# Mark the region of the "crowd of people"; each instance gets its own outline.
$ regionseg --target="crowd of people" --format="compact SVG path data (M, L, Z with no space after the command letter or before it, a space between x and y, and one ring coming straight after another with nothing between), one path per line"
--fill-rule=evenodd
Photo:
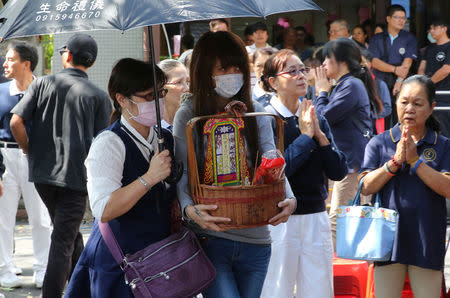
M88 34L75 34L59 49L64 69L53 75L37 78L32 75L38 59L36 47L22 41L10 42L5 54L4 73L9 81L0 84L0 174L0 287L20 287L20 270L13 262L13 233L19 198L23 197L32 229L34 256L34 281L44 297L61 297L65 293L66 297L132 297L132 293L119 264L115 261L103 239L98 222L108 223L124 253L134 253L171 235L171 204L177 200L183 220L196 234L216 270L216 278L203 293L203 297L333 297L333 254L336 248L336 209L355 197L359 180L364 177L362 192L365 196L364 203L371 204L371 195L380 193L382 207L398 210L400 218L390 262L375 262L375 292L378 297L400 297L407 272L416 297L439 297L445 248L446 218L445 198L450 198L450 140L440 133L441 128L433 113L437 101L436 90L450 90L450 42L447 22L434 18L429 31L433 42L420 55L415 37L404 29L407 12L398 4L387 8L386 26L364 23L351 28L343 18L329 23L329 42L314 46L314 39L303 26L285 28L278 44L269 46L269 30L263 21L246 28L244 39L231 32L227 19L212 20L206 33L177 60L167 58L156 65L130 58L122 58L113 67L106 93L89 81L86 73L97 58L97 42ZM193 117L231 112L230 104L242 112L269 112L284 120L285 198L278 205L281 211L264 225L256 228L228 229L230 218L211 215L218 205L196 204L190 189L186 124ZM245 149L239 159L242 173L253 173L263 153L274 150L277 137L274 123L267 117L242 119L239 137ZM202 127L195 130L195 146L202 181L208 181L207 162L210 142ZM95 220L88 242L84 245L79 229L86 207L87 198ZM170 177L176 169L173 164L184 165L177 184ZM331 206L329 212L325 203L331 186ZM162 120L158 128L157 112ZM158 110L155 98L161 99ZM160 151L161 139L166 148Z

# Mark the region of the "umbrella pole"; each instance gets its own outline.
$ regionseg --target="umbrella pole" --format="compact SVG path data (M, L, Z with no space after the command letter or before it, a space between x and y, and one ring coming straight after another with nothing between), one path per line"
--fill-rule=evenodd
M161 118L159 100L158 84L156 74L156 62L154 46L153 35L153 31L150 25L147 28L149 34L150 52L152 63L154 86L154 96L157 118L157 128L158 148L159 152L162 152L164 149L164 140L162 135Z
M152 29L149 25L148 29L150 44L150 54L153 61L152 65L154 84L154 97L157 116L157 127L158 151L161 152L165 149L164 146L164 139L163 139L161 122L160 111L159 99L158 88L158 84L156 76L156 63ZM180 180L183 173L183 165L181 162L177 162L173 160L171 167L171 173L164 181L170 184L175 184Z

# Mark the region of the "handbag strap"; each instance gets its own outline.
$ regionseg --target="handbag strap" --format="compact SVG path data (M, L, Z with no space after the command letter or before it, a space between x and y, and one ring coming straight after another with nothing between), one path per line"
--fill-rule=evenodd
M103 238L113 257L119 265L122 265L124 259L124 255L108 223L103 223L99 221L98 220L98 225Z
M387 32L384 34L383 32L383 45L384 51L382 57L381 57L384 62L389 63L389 56L387 48L387 38L390 38Z
M359 206L360 204L360 196L364 180L365 176L360 179L358 189L354 199L351 205L355 206ZM377 208L379 208L380 204L380 195L378 191L376 194L376 195L374 207Z

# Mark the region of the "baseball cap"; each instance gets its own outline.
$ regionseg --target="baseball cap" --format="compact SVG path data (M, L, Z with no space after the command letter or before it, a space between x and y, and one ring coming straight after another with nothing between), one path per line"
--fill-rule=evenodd
M80 60L89 63L93 63L97 57L97 53L98 49L96 41L89 35L81 33L77 33L70 37L65 45L58 49L58 51L67 50L80 61Z

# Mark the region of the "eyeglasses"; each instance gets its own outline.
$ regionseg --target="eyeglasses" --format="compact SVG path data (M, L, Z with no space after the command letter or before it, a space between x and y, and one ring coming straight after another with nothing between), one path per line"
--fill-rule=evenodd
M393 16L390 18L397 20L406 20L406 17L398 16Z
M341 31L345 29L345 27L343 27L333 30L329 30L328 33L331 34L336 34Z
M189 82L187 81L177 81L175 82L167 82L166 85L184 86L187 85L185 86L189 87Z
M287 74L292 77L298 76L301 72L304 75L308 74L310 72L310 68L309 67L305 67L305 68L298 69L294 69L287 71L278 73L277 76L279 76Z
M154 99L154 94L155 93L151 92L145 95L141 95L133 94L132 96L144 99L147 101L153 101ZM166 88L161 88L163 89L158 90L158 97L161 98L165 97L168 91Z

